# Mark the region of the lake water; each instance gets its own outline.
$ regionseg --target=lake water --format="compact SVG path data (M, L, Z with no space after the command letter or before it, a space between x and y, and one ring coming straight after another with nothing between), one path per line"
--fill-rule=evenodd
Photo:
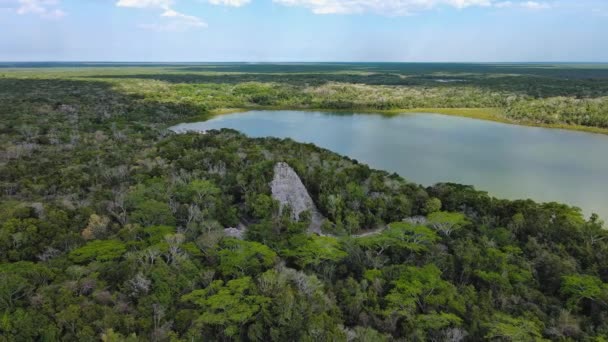
M371 114L340 114L294 111L252 111L250 112L218 116L206 122L186 123L171 127L176 132L191 130L200 131L230 127L253 137L288 137L300 142L309 142L368 164L372 167L398 173L408 180L426 185L442 182L452 182L472 185L498 198L519 199L529 198L542 202L556 201L580 207L586 214L595 213L608 220L608 136L552 129L519 126L436 114L410 114L390 117Z

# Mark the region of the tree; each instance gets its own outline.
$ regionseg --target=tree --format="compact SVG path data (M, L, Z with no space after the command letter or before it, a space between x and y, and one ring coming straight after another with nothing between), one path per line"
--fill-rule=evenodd
M179 234L170 234L164 236L165 244L167 248L167 252L164 254L168 264L175 265L186 258L186 255L182 251L181 247L185 240L185 235L177 233Z
M418 310L424 313L431 309L438 310L451 310L460 313L464 312L464 304L463 299L459 297L456 287L450 283L441 279L441 271L434 265L430 264L421 268L407 266L399 273L399 278L391 282L393 287L385 298L387 302L387 306L385 312L388 315L395 313L401 316L410 317Z
M525 317L513 317L503 313L497 313L492 317L492 321L484 324L488 331L485 336L486 339L495 339L515 342L542 341L547 341L542 338L542 327L537 323L535 321Z
M114 331L112 328L109 328L104 331L101 335L101 341L104 342L137 342L138 340L137 336L134 332L127 337L126 337L119 333Z
M163 225L157 226L150 226L143 229L144 233L145 233L146 239L150 245L153 245L163 241L165 236L175 234L176 230L175 227Z
M254 217L259 219L270 218L278 212L279 202L271 198L273 197L264 194L257 194L251 202L250 206Z
M277 254L265 245L255 242L244 241L233 238L225 238L222 243L222 249L218 252L219 262L218 269L224 276L231 277L235 277L249 275L256 275L273 266L277 258Z
M159 225L175 225L175 219L171 210L167 204L156 200L145 200L139 203L131 215L132 220L141 224L144 226Z
M428 224L433 228L437 230L445 235L449 237L451 233L460 228L467 223L466 217L460 213L456 213L444 212L438 211L440 212L434 212L428 215Z
M209 207L212 203L210 202L215 201L217 195L220 194L220 189L212 182L208 180L194 180L187 185L187 191L193 201L200 205L204 207Z
M88 224L86 228L82 231L81 235L85 240L89 240L104 237L106 233L108 225L110 221L109 218L95 214L91 214L89 218Z
M427 215L440 211L442 206L441 200L435 197L432 197L425 202L424 207L424 211Z
M253 281L250 277L244 277L229 281L225 283L221 280L213 281L206 289L196 290L182 297L183 301L190 302L197 306L200 310L196 323L197 329L204 329L208 327L219 330L219 333L229 338L234 338L243 332L245 325L253 321L256 315L270 300L266 297L257 295Z
M395 222L388 225L387 229L383 231L379 234L366 237L359 238L358 241L362 246L375 249L377 254L379 255L388 250L395 252L400 250L404 250L418 253L427 250L432 244L436 242L439 238L435 232L427 227L412 224L404 222Z
M338 239L332 237L312 235L308 236L300 235L291 239L290 243L291 247L283 252L284 255L291 257L295 259L295 263L304 268L310 266L316 267L325 262L337 262L347 256L347 253L342 250Z
M106 203L106 207L111 216L115 218L119 222L121 226L125 226L127 222L127 208L125 203L126 197L126 192L122 189L113 189L112 192L113 197L112 200Z
M576 275L564 276L561 291L564 295L568 296L568 305L574 308L578 307L579 302L584 299L599 303L605 306L608 306L607 299L608 301L608 284L602 282L601 279L595 276L587 275L582 275L574 274Z
M455 329L462 325L463 321L460 317L452 313L438 312L429 312L431 313L417 315L414 320L414 325L415 335L419 336L423 340L449 340L445 337L450 334L454 334L455 331L459 331L461 336L465 334L463 332Z
M104 261L111 261L121 257L126 252L126 248L125 244L117 240L97 240L88 243L85 245L71 252L69 256L71 260L77 263L85 263L94 260L103 262Z
M61 311L57 313L57 321L63 328L67 330L72 337L76 337L77 331L78 326L82 325L82 318L83 316L79 305L71 304Z
M0 274L0 309L12 309L18 302L20 300L24 299L34 288L28 283L26 279L18 275L10 274Z
M370 341L381 342L386 342L391 340L389 337L369 327L364 327L358 326L353 329L352 334L353 336L349 338L349 341L356 342L366 342Z
M40 220L33 218L12 218L7 220L0 225L0 257L9 259L13 261L32 259L35 254L39 252L40 234Z
M255 280L260 294L271 299L268 305L264 305L254 324L249 327L247 337L254 341L296 341L319 340L324 341L337 339L330 336L340 332L338 326L341 319L337 319L339 311L333 301L326 295L324 286L315 275L308 275L303 272L288 268L282 265L278 266L265 272Z
M47 283L53 277L53 273L43 265L22 261L13 263L0 264L0 310L5 309L12 309L21 301L27 299L33 292L36 288Z

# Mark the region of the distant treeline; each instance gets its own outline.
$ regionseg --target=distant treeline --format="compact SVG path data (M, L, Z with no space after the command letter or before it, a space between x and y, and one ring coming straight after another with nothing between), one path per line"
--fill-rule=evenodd
M163 113L163 106L202 115L226 108L257 108L261 107L371 111L393 111L423 108L485 108L488 112L483 118L527 124L608 128L608 64L492 64L392 63L314 63L254 64L225 63L205 64L188 63L163 64L113 63L9 64L0 70L0 89L9 93L30 89L36 84L56 85L68 89L80 87L98 89L98 95L121 99L115 104L127 103L131 106L151 107L162 116L182 116L186 113ZM73 89L71 98L77 102L79 90Z

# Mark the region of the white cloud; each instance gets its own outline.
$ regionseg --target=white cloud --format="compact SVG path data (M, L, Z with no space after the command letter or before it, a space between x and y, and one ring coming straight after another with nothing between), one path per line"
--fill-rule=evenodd
M235 7L241 7L251 2L251 0L209 0L209 3L213 5L221 5Z
M502 2L501 2L494 4L495 7L500 8L510 8L514 7L514 3L510 1L504 1Z
M494 3L494 7L501 8L520 8L532 10L548 9L552 7L548 3L544 2L529 1L519 2L505 1Z
M478 6L487 7L492 5L492 0L272 0L276 3L288 6L298 6L310 9L313 13L320 14L353 14L369 12L386 15L409 15L420 11L433 9L442 6L448 6L461 9L474 6Z
M21 15L25 15L32 14L37 15L43 18L52 19L57 19L65 16L67 14L59 8L59 0L16 0L14 1L8 1L9 7L7 8L14 10L17 14Z
M549 4L545 2L529 1L514 1L478 0L272 0L276 3L287 6L302 7L306 8L317 14L347 14L374 13L384 15L408 15L427 10L443 7L450 7L461 9L473 7L519 8L532 9L543 9L550 8ZM212 1L240 1L238 0L209 0Z
M521 5L524 8L537 10L538 9L547 9L551 7L549 4L542 2L544 3L540 3L535 1L528 1L521 3Z
M207 27L207 24L198 17L184 14L171 9L167 9L166 11L161 14L161 17L167 18L171 20L172 22L165 24L165 27L173 27L175 31L186 30L190 28L202 28Z
M174 21L161 22L153 24L142 24L138 25L138 27L145 30L149 30L159 32L184 32L194 28L203 28L208 26L205 22L201 21L195 24L191 23L187 21L178 21L176 20Z
M119 7L142 8L153 8L168 9L172 6L173 2L172 0L119 0L115 5Z
M198 17L182 13L177 11L172 8L174 1L172 0L118 0L115 5L119 7L124 7L144 9L151 9L162 10L160 15L161 21L154 24L143 24L139 25L140 28L162 32L174 31L181 32L196 28L202 28L207 27L206 23Z
M486 7L491 5L492 1L493 0L447 0L443 1L425 1L432 4L433 2L437 4L435 5L440 5L444 3L451 6L458 8L464 8L474 6L482 6Z

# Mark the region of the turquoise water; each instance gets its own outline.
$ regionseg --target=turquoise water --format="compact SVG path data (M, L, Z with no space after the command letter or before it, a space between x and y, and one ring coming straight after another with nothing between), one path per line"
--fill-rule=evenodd
M580 207L586 214L595 213L608 220L608 136L552 129L519 126L436 114L412 114L390 117L371 114L340 114L294 111L252 111L220 116L205 122L186 123L171 127L176 131L233 128L253 137L271 136L312 143L369 164L373 168L396 172L411 181L427 185L439 182L452 182L472 185L498 198L519 199L529 198L542 202L556 201Z

